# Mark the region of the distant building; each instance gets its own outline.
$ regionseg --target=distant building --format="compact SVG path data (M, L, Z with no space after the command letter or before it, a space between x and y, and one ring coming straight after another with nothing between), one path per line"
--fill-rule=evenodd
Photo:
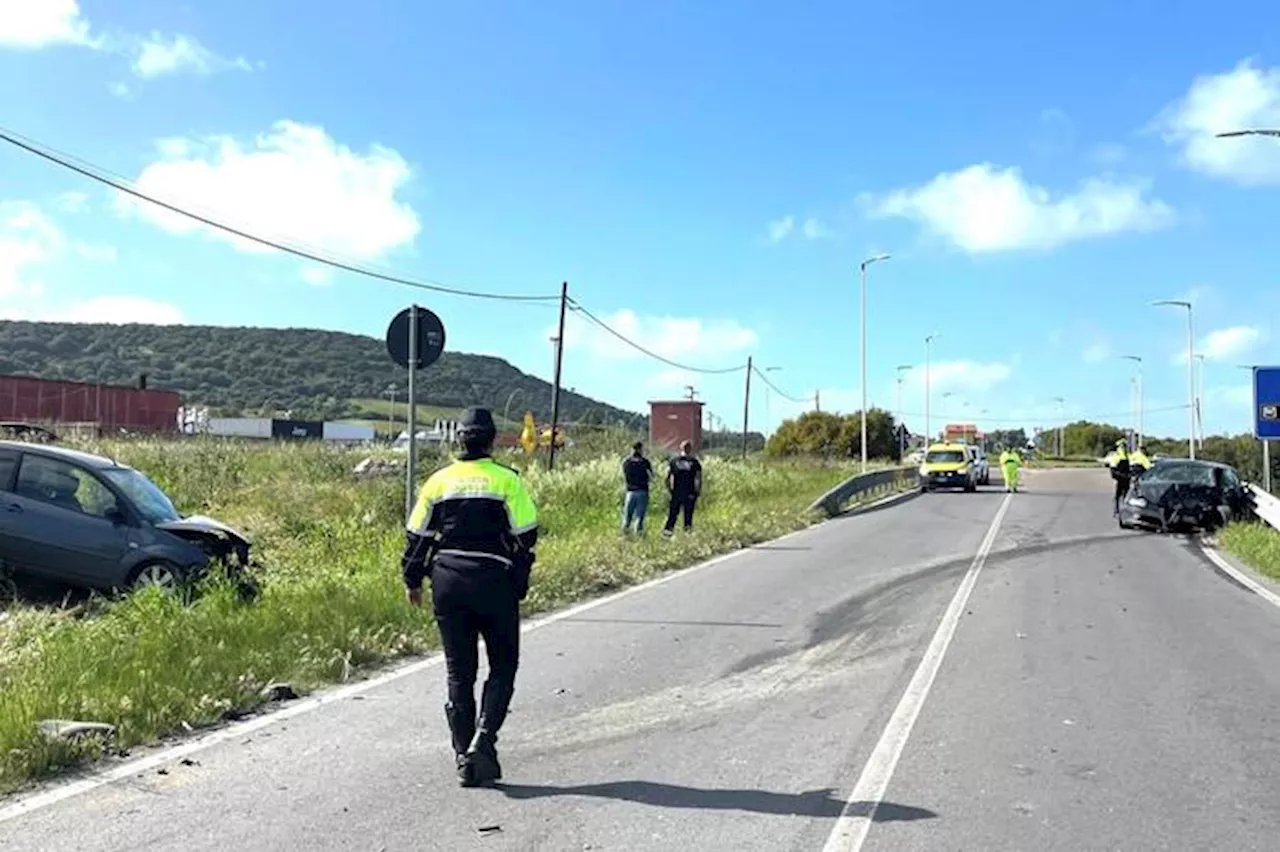
M703 401L684 399L686 400L650 401L649 444L656 449L660 448L668 452L675 452L683 440L691 441L694 454L701 452L703 443L702 417Z
M180 394L175 391L146 388L146 375L139 376L138 387L43 379L34 377L6 375L0 377L0 420L86 426L102 434L121 431L156 433L176 433L179 428Z

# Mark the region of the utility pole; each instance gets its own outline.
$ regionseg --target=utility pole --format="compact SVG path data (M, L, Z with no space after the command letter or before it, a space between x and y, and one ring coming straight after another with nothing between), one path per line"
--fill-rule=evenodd
M1135 446L1141 446L1144 432L1144 397L1143 388L1142 357L1134 355L1123 355L1122 359L1134 361L1137 365L1136 384L1137 399L1136 408L1136 437Z
M1196 414L1198 433L1198 446L1203 451L1205 434L1203 420L1203 412L1205 389L1204 378L1205 356L1203 353L1195 353L1195 357L1199 363L1199 371L1198 390L1196 396Z
M548 454L548 470L553 470L558 434L560 391L561 386L563 346L567 305L567 292L568 284L566 280L562 285L560 300L554 369L550 442Z
M911 370L914 365L898 365L896 369L897 370L896 387L897 392L896 403L899 432L899 459L905 452L905 429L902 422L903 415L902 404L902 396L903 372Z
M1065 399L1059 396L1054 398L1054 401L1058 403L1060 423L1057 432L1057 457L1060 459L1064 457L1064 424L1065 412L1064 407Z
M861 302L861 343L860 347L861 381L861 472L865 473L868 465L867 427L867 345L866 298L867 267L871 264L889 259L889 254L880 254L865 260L860 264Z
M748 356L746 372L746 381L744 399L742 443L742 454L745 461L747 456L748 448L749 412L750 399L751 377L753 370L753 365L752 356Z
M819 391L815 389L814 396L814 408L815 412L820 412L820 398Z

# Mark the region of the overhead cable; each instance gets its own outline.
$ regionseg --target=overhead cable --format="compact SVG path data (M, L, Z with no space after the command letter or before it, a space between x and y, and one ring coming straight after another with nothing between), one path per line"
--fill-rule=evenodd
M807 403L811 400L794 397L782 391L772 382L767 377L764 372L753 364L752 369L753 373L758 377L775 393L786 400L795 403Z
M746 363L734 367L720 368L707 368L693 366L677 362L656 353L629 338L616 330L596 316L574 299L569 298L569 302L572 309L597 326L638 351L670 366L691 372L705 374L727 374L739 372L746 369Z

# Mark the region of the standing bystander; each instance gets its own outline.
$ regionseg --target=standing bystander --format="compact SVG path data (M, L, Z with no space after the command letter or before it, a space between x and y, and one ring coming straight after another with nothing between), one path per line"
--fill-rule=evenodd
M649 486L654 473L652 464L643 454L643 443L638 441L633 444L632 452L622 463L625 492L622 515L622 533L629 532L634 521L636 533L643 534L649 499Z
M683 527L686 532L691 530L695 506L702 489L702 467L700 461L692 455L692 443L686 440L681 443L680 454L670 459L666 479L666 485L670 494L670 501L667 520L663 532L664 537L673 535L678 513L683 513Z

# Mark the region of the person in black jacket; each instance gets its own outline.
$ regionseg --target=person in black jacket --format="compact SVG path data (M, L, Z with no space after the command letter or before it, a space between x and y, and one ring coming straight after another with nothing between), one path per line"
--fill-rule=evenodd
M680 454L670 459L666 479L666 485L670 494L670 501L667 520L663 532L664 537L673 535L678 514L683 514L683 527L685 531L691 530L694 511L702 489L702 467L700 461L692 455L692 443L686 440L681 443Z
M1125 441L1119 440L1116 444L1114 460L1111 465L1111 475L1115 483L1113 502L1113 516L1119 515L1121 501L1127 495L1130 485L1130 460Z
M495 744L513 694L520 649L520 602L527 595L538 535L537 509L518 472L490 457L497 431L491 413L482 407L464 411L457 433L464 451L458 460L433 474L421 488L407 525L407 542L401 565L410 604L421 607L423 578L432 581L432 604L446 660L448 696L445 712L452 736L457 774L463 786L476 786L502 777ZM478 670L478 639L483 635L489 666L477 719L474 687Z
M624 482L626 493L624 499L622 518L622 530L625 534L630 530L634 521L636 534L643 534L646 514L648 510L650 481L654 475L652 464L643 454L643 443L638 441L633 444L632 453L622 463Z

